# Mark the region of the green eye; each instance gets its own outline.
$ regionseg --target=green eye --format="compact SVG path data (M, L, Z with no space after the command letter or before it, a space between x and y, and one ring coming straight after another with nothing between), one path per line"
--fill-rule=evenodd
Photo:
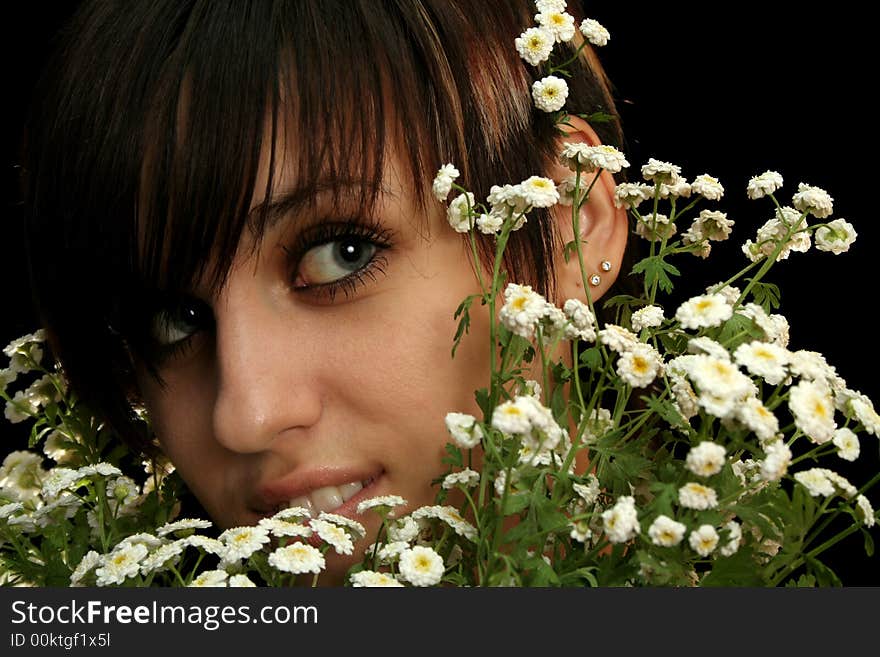
M210 324L211 320L211 311L204 303L195 299L181 299L177 304L157 311L153 317L151 324L151 335L156 344L165 347L176 345L185 341Z
M368 240L355 236L349 236L342 239L331 241L309 249L302 258L299 264L294 287L303 287L333 283L367 267L375 257L378 247Z

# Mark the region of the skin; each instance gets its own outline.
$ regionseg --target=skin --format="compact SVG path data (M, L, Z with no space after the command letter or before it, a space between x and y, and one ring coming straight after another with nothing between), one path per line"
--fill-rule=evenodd
M365 524L369 541L379 527L376 514L358 515L353 508L360 499L389 494L403 495L410 509L433 503L436 489L430 482L445 470L440 461L448 438L443 417L452 410L480 416L473 391L488 384L488 319L485 309L474 305L470 331L451 360L450 351L457 323L452 314L463 298L479 291L465 240L446 224L444 205L430 202L427 216L419 211L391 156L376 216L383 229L390 230L389 247L381 252L385 267L348 296L340 292L332 302L300 287L322 269L308 264L293 273L283 248L294 242L298 229L297 217L288 217L268 230L255 250L243 242L224 287L218 291L197 288L193 294L211 306L215 329L194 335L191 350L163 364L164 388L142 371L138 377L142 395L163 449L208 513L221 528L255 524L280 499L292 499L318 487L375 477L374 482L337 511ZM360 559L367 542L360 543L350 557L328 552L323 584L341 584L346 569ZM561 295L581 295L580 273L559 281ZM296 172L283 167L276 176L278 191L292 186ZM608 276L596 299L613 280ZM266 199L255 196L253 206Z

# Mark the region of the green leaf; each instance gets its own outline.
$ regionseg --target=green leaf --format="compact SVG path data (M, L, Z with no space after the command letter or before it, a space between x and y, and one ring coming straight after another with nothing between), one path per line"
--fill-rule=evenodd
M817 582L819 586L829 586L842 587L842 582L833 570L817 559L805 553L804 557L808 568L816 577Z
M762 282L756 282L753 286L751 292L755 302L762 307L768 314L780 307L780 291L778 286L774 284ZM745 279L750 281L754 279Z
M490 417L493 409L492 410L489 392L487 388L479 388L475 393L475 398L480 408L483 412L485 417Z
M863 528L861 528L864 538L864 546L865 552L868 557L874 557L874 542L870 532Z
M592 371L597 371L601 369L602 363L602 359L601 350L597 347L591 347L583 352L580 356L580 362Z
M598 111L590 114L576 114L581 118L591 124L603 123L607 123L615 121L615 116L603 111Z
M509 494L504 503L502 514L506 516L518 513L528 507L531 501L531 495L528 491L511 494Z
M631 273L636 274L644 274L645 283L648 288L653 287L656 283L663 292L671 293L674 287L670 276L681 276L680 271L673 265L665 261L664 257L659 255L646 258L637 263L633 268Z
M456 310L454 315L454 319L460 318L454 338L454 343L451 354L453 358L460 342L464 335L468 333L470 321L469 311L473 301L481 295L470 295L463 300Z
M724 586L747 587L762 586L766 585L759 575L760 570L756 567L754 555L750 547L742 547L735 554L728 557L719 557L715 560L711 570L701 581L701 586L712 587Z

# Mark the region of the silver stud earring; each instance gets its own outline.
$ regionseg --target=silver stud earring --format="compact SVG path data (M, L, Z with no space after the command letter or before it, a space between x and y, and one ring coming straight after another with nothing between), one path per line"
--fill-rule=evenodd
M611 271L612 267L612 263L607 260L605 260L601 262L600 267L602 271L607 272Z
M589 279L589 283L593 286L598 286L601 282L601 278L599 274L593 274Z

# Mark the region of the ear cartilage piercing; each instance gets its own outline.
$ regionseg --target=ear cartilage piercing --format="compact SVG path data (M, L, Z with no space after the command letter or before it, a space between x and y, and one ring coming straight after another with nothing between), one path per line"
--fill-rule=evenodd
M601 262L600 267L602 271L607 272L611 271L612 267L612 263L609 260L605 260Z
M601 282L601 278L599 274L593 274L589 279L589 283L593 286L598 286Z

